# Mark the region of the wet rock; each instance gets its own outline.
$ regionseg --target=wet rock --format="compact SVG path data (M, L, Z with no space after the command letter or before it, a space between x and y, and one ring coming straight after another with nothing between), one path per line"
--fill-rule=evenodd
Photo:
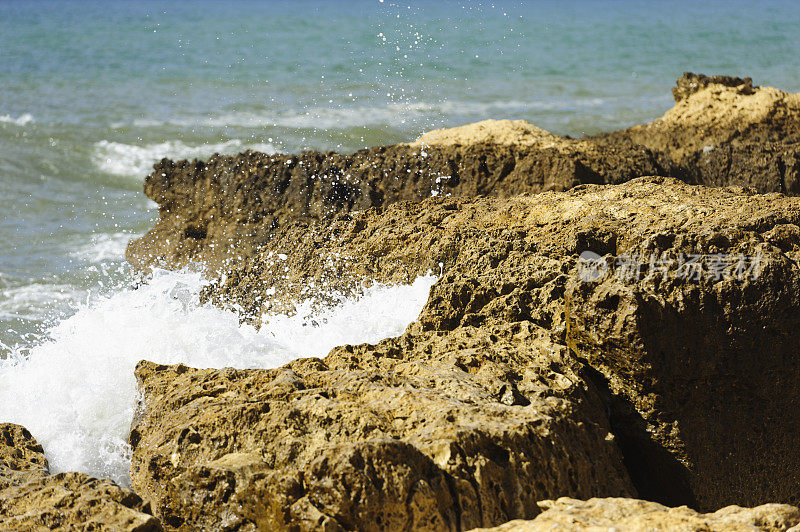
M214 269L229 261L236 261L250 254L255 247L268 241L277 229L297 220L324 220L337 213L361 210L405 200L418 201L427 197L454 195L473 197L479 195L506 196L526 191L563 190L580 183L616 182L658 172L653 157L642 147L595 146L562 139L559 144L515 145L481 143L464 145L418 146L400 144L363 150L350 155L331 153L305 152L298 155L270 155L248 152L235 156L214 156L206 162L161 160L145 181L145 194L159 204L159 221L146 235L128 245L127 258L135 268L142 269L152 265L181 266L194 261Z
M72 472L49 475L48 464L41 447L24 427L3 422L0 426L0 530L120 530L140 532L162 531L160 523L149 512L149 508L136 494L109 481L92 478L84 474Z
M557 501L543 501L539 504L546 510L532 521L516 520L494 528L477 530L497 532L582 531L599 531L617 530L649 532L657 531L706 532L742 532L757 531L772 532L797 530L800 522L800 509L789 505L767 504L753 508L730 506L709 514L701 514L686 507L670 508L656 503L639 500L618 498L593 499L584 501L560 497Z
M309 295L309 285L354 292L364 279L404 283L431 269L440 274L420 317L402 336L371 345L337 347L323 359L301 360L277 370L199 370L142 363L136 372L146 397L132 431L134 488L154 505L155 513L173 528L213 527L223 522L248 527L359 529L382 523L388 528L469 529L537 515L535 501L553 497L640 496L673 506L685 504L706 512L731 504L796 503L798 499L800 370L794 360L800 338L800 199L775 194L761 195L744 188L695 187L670 178L648 177L613 186L585 185L566 191L503 198L435 198L339 215L321 223L293 222L276 230L269 244L236 264L205 295L213 300L241 305L256 323L285 302ZM690 275L683 269L697 255ZM292 249L283 259L276 252Z
M270 371L199 370L142 363L136 373L146 397L131 431L133 487L154 505L154 512L171 528L404 529L463 530L537 515L537 500L556 497L633 496L708 512L729 504L800 503L800 369L795 360L800 341L800 200L785 195L800 192L800 97L742 79L687 74L677 82L675 106L654 123L578 140L559 137L522 122L490 121L428 133L414 143L374 148L349 155L312 153L269 156L252 152L200 162L160 162L144 186L161 210L156 227L128 248L128 257L138 269L200 261L223 275L203 293L203 299L241 310L243 318L257 325L306 298L323 307L332 293L357 294L365 282L409 282L428 271L440 275L420 316L401 337L370 345L337 347L323 359L307 359ZM667 524L685 518L690 526L710 516L665 509ZM676 177L637 177L652 172ZM725 510L749 519L752 513Z

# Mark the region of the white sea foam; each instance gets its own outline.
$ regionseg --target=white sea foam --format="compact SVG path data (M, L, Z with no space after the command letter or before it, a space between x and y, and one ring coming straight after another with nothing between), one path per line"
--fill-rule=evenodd
M24 126L34 121L34 117L29 113L25 113L16 118L9 115L0 115L0 123L8 123L13 124L17 126Z
M128 233L118 232L120 233L100 233L92 235L90 241L71 252L70 255L74 258L93 263L101 263L111 261L118 261L123 259L127 245L130 240L139 236Z
M0 420L25 425L44 447L53 471L77 470L127 483L130 451L126 441L138 392L132 370L141 359L168 364L183 363L195 367L273 368L301 356L323 355L336 344L370 342L400 334L420 313L435 278L428 275L407 286L373 285L358 299L344 299L338 305L310 319L303 317L303 309L293 317L277 316L260 330L240 324L237 314L198 303L198 293L206 283L199 273L157 271L148 284L94 300L49 330L47 341L31 349L28 354L0 362Z
M167 125L186 127L233 127L252 128L279 127L299 129L345 129L353 127L383 125L396 126L405 122L415 122L424 119L440 122L446 117L461 117L479 119L504 113L512 117L518 117L532 110L552 110L596 107L604 105L606 101L598 97L573 100L503 100L484 102L459 101L423 102L391 102L387 104L374 106L356 105L337 107L311 107L300 110L232 112L208 116L162 120L154 119L137 119L132 122L135 127L152 128ZM123 127L120 122L114 127Z
M236 127L249 128L282 127L300 129L338 129L379 124L395 124L403 120L426 115L434 109L429 103L391 103L385 106L320 107L298 110L247 112L232 112L215 115L183 118L172 118L167 120L145 119L137 119L132 122L135 127L152 128L168 125L184 127ZM123 123L116 123L113 127L123 127Z
M34 283L25 285L8 288L0 290L0 320L13 319L36 320L51 317L56 309L75 305L86 297L86 292L78 290L71 286L63 284Z
M213 143L194 146L185 144L180 141L170 141L140 146L104 140L95 143L93 161L98 168L113 175L136 177L140 178L149 173L154 163L164 157L175 159L207 157L215 153L237 153L247 149L251 149L271 154L277 152L274 146L268 143L245 143L238 139L233 139L222 143Z

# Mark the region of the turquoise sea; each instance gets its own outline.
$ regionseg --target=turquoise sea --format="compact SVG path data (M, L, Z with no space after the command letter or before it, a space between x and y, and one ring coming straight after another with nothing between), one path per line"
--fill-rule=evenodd
M57 468L76 468L124 480L126 408L114 410L114 389L127 387L107 376L141 358L177 359L200 351L213 353L196 365L260 365L249 358L264 349L257 332L238 329L236 320L190 305L200 280L195 277L161 279L156 292L131 292L123 252L128 239L146 232L158 212L140 190L151 164L162 157L191 158L252 149L291 152L308 148L350 151L367 146L410 140L426 130L491 118L525 119L553 132L577 136L653 120L672 105L670 88L683 71L753 76L754 82L800 92L800 6L799 2L580 0L509 2L355 0L178 1L0 0L0 363L0 421L23 421L44 443ZM214 342L234 336L247 356L214 351ZM226 325L200 347L191 320L209 330L209 323ZM413 319L429 285L422 284L397 327ZM329 341L308 348L310 355L353 338L328 330ZM138 330L144 316L156 316L164 334L153 332L156 322ZM174 331L186 325L185 340Z

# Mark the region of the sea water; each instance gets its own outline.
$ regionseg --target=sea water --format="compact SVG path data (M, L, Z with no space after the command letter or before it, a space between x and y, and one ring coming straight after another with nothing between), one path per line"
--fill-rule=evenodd
M275 367L298 356L323 355L335 345L377 340L399 334L419 313L434 277L425 277L406 287L375 286L360 300L343 300L312 322L284 315L260 331L239 323L237 315L198 303L197 293L208 280L193 272L157 272L150 283L133 290L123 254L128 241L145 233L157 216L156 205L142 194L142 183L153 162L163 157L190 158L255 149L269 153L315 149L349 151L378 144L410 140L426 130L490 118L525 119L556 133L578 136L654 120L672 105L669 89L683 71L753 76L755 83L800 91L798 2L583 0L507 2L356 0L295 0L206 2L36 0L28 2L0 2L0 420L25 424L42 443L55 470L77 470L126 481L128 457L127 431L136 397L133 369L140 359L205 367Z

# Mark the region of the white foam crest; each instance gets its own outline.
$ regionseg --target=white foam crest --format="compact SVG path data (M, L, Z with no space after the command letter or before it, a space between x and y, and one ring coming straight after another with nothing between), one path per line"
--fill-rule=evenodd
M299 112L287 113L274 117L273 124L278 126L302 129L344 129L354 127L373 125L383 125L396 126L404 122L427 116L433 109L429 104L418 102L395 102L382 107L370 106L358 106L335 108L314 108ZM223 120L229 120L234 117L222 117Z
M90 241L71 252L70 256L87 262L98 263L123 260L127 245L130 240L139 236L129 233L118 232L120 233L101 233L92 235Z
M521 113L531 110L566 110L578 108L598 107L603 105L607 102L601 98L571 99L538 100L526 101L518 100L483 102L443 101L436 106L440 112L450 115L473 115L482 117L491 116L495 118L492 114L501 111L507 112L514 111Z
M34 283L0 290L0 319L13 319L38 320L53 313L54 308L60 305L76 304L86 297L86 292L64 284Z
M342 298L333 311L322 314L313 314L311 303L302 303L295 308L296 312L290 316L284 315L271 316L267 318L266 333L281 346L289 346L297 356L309 356L322 354L339 345L361 343L374 343L386 338L401 335L407 326L416 319L428 298L428 293L436 278L430 275L417 278L412 284L387 286L378 284L366 289L359 298Z
M440 118L444 116L461 115L481 119L503 112L519 115L531 110L555 110L602 106L607 102L599 97L570 100L503 100L484 102L460 101L422 102L393 102L376 106L356 105L337 107L321 107L273 112L234 112L210 116L162 120L150 119L137 119L132 122L134 126L148 128L169 125L185 127L236 127L249 128L282 127L300 129L343 129L362 126L381 125L395 126L424 118Z
M96 166L103 171L115 175L133 177L141 177L150 172L153 164L162 158L182 159L201 158L210 156L215 153L236 153L249 149L271 154L278 152L271 143L245 143L238 139L233 139L222 143L212 143L194 146L185 144L180 141L170 141L140 146L104 140L96 143L93 161Z
M248 128L281 127L300 129L337 129L378 124L393 125L403 120L418 116L423 116L433 109L431 105L423 103L396 102L383 106L320 107L294 111L264 112L233 112L211 116L184 118L174 118L166 120L144 119L133 120L133 126L148 128L169 125L184 127L239 127ZM116 128L123 124L114 124Z
M4 115L0 115L0 123L8 123L13 124L17 126L24 126L34 121L34 117L29 113L25 113L16 118L8 114Z
M195 367L274 368L303 355L323 355L338 344L372 341L399 334L421 311L435 278L427 275L409 286L374 285L358 300L347 299L310 319L277 316L260 330L239 322L237 314L199 303L198 294L207 283L199 273L157 271L148 284L94 300L48 331L49 340L31 349L26 356L20 354L0 363L0 420L25 425L45 449L53 471L75 470L127 483L130 454L127 438L137 397L133 368L142 359L167 364L183 363Z

